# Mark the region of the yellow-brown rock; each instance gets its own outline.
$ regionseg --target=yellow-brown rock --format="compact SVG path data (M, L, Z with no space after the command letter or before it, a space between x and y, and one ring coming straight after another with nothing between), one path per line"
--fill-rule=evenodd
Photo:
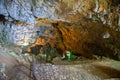
M114 30L108 27L106 26L108 25L104 25L98 22L89 22L89 21L87 22L83 21L82 23L78 23L74 24L70 23L59 23L58 27L61 32L62 38L63 39L61 44L63 44L64 45L66 50L71 50L76 53L74 54L79 54L86 57L91 58L93 57L93 55L105 56L109 57L114 58L115 54L114 55L114 51L115 50L111 49L111 43L109 43L114 41L110 41L117 36L118 33ZM106 32L109 32L110 34L110 38L106 39L103 38L103 37ZM105 44L110 45L110 46L105 46L107 45ZM109 42L105 42L108 40ZM116 46L114 45L113 45L114 47Z

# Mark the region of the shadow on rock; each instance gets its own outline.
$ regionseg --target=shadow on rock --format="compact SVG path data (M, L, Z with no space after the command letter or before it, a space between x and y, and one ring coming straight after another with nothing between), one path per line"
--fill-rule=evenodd
M95 72L100 72L100 74L104 76L104 78L108 78L106 79L111 78L120 78L120 70L118 70L114 68L106 66L98 65L94 65L95 69L96 69ZM105 75L106 75L107 76L105 76Z

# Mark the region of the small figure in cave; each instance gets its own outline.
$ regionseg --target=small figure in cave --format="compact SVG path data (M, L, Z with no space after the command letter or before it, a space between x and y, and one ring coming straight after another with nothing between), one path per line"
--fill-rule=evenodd
M66 60L70 61L71 59L71 52L67 50L65 50L63 54L62 60Z
M61 59L63 60L67 59L66 51L68 51L66 50L62 52L64 53L63 54Z
M74 53L70 50L65 50L63 54L62 60L66 60L71 61L77 59L77 56L73 54Z

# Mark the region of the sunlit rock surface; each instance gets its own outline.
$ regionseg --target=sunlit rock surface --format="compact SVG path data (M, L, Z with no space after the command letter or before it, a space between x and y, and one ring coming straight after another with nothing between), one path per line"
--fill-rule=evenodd
M103 0L105 1L91 0L69 0L71 1L67 0L63 1L63 0L30 0L20 0L22 1L16 0L11 0L13 1L7 0L1 0L0 5L0 10L1 8L0 14L4 15L6 19L18 20L28 23L34 23L36 22L36 18L44 18L57 20L57 19L69 21L74 22L79 21L79 18L83 17L92 18L94 20L98 20L100 19L103 23L104 24L108 23L110 24L114 24L110 22L114 19L119 19L118 13L119 15L119 1L114 1L114 3L111 1ZM116 4L117 9L113 7L113 11L111 11L111 6L114 6ZM114 15L114 18L112 18L112 15Z
M27 25L23 24L19 25L21 24L16 24L8 23L6 27L7 27L6 30L7 35L7 39L9 43L12 43L20 45L29 44L31 41L31 43L35 41L34 39L36 39L34 37L36 36L37 28L35 30L34 25Z
M21 0L23 1L16 0L10 1L12 0L2 0L0 3L1 4L0 7L1 10L0 13L1 14L5 15L6 20L7 19L11 18L13 20L18 20L28 23L35 23L36 21L35 19L36 17L41 18L58 19L57 18L55 15L54 4L52 0L52 2L50 1L45 1L45 2L41 0Z

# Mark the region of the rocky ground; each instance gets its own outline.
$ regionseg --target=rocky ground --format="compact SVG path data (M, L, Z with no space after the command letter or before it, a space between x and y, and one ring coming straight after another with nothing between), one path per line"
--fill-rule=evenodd
M27 70L31 68L29 68L22 65L23 66L16 67L14 71L13 76L11 79L14 80L30 80L28 79L35 80L120 80L120 75L119 77L120 72L120 68L118 69L114 66L115 67L112 66L111 61L93 61L95 62L91 62L85 63L83 62L79 64L77 64L73 65L75 64L64 65L66 64L62 65L45 63L39 64L40 63L35 64L37 63L32 63L31 70L33 71Z
M63 61L59 58L55 58L53 61L54 64L46 63L40 63L40 61L35 61L30 63L26 61L22 60L23 59L19 56L15 56L15 54L13 58L13 54L11 57L11 53L15 53L16 52L11 49L17 50L11 47L12 48L8 48L10 49L6 48L0 47L0 56L1 54L0 63L0 80L120 80L120 62L118 61L111 60L106 58L102 60L92 60L82 59L79 61L70 61L70 62L65 60Z

